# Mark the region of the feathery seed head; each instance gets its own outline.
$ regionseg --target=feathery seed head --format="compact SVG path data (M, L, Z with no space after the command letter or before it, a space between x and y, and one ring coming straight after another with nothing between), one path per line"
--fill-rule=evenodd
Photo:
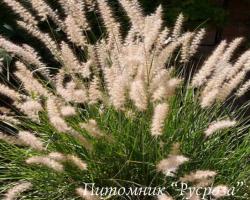
M233 120L221 120L219 121L218 121L211 123L207 129L205 131L205 136L208 137L215 133L215 132L219 131L223 129L230 128L235 126L237 122L235 120L231 121Z
M31 147L33 149L40 151L44 151L45 149L45 148L42 141L37 137L33 134L29 132L25 131L20 131L18 134L18 138L21 142L27 146Z
M162 160L158 163L156 167L158 171L162 172L164 175L169 176L174 176L176 172L180 166L181 165L188 161L189 159L182 155L171 155L167 158Z
M63 172L64 170L64 169L63 165L56 161L48 157L42 156L35 156L28 158L26 161L27 164L34 165L43 165L56 171L57 172Z
M162 103L155 106L153 117L151 127L151 135L156 137L162 135L163 133L164 123L168 113L169 107L167 103Z
M228 196L229 190L229 188L227 186L223 185L219 185L215 187L212 189L212 195L217 199L223 197Z
M30 182L22 182L18 183L13 187L9 189L5 195L4 200L14 200L21 196L21 192L22 193L30 189L31 189L32 185Z

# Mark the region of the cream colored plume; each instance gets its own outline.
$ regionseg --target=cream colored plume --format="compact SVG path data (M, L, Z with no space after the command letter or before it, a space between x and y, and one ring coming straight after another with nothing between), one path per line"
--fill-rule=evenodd
M122 5L130 19L133 27L136 33L137 32L142 32L142 31L144 27L144 20L145 20L141 10L141 8L139 4L138 0L131 0L133 1L125 0L120 0L121 5Z
M215 186L212 190L212 196L216 198L216 199L227 196L229 195L230 188L229 190L228 186L224 185L217 185L219 186Z
M186 162L190 160L186 157L182 155L169 155L168 158L162 160L158 163L156 167L158 171L163 173L166 176L175 176L175 174L179 167Z
M198 170L194 172L189 173L191 174L184 175L184 176L180 178L180 181L185 182L190 182L197 185L198 186L205 187L211 185L214 179L214 177L218 174L214 171L206 170Z
M0 36L0 47L4 48L8 53L11 53L15 55L20 59L25 62L31 64L36 67L36 70L38 70L46 76L44 77L48 77L49 76L45 64L41 62L41 59L37 52L34 49L27 45L22 45L22 47L19 46L15 44Z
M189 52L190 56L193 56L197 51L200 45L202 40L204 37L206 32L204 28L203 28L201 29L200 29L194 37L190 45Z
M87 200L98 200L99 198L94 194L91 193L93 192L86 189L81 188L77 188L76 191L77 195L81 197L82 199Z
M63 106L60 108L60 112L63 117L68 117L76 115L76 113L75 108L69 105L65 106Z
M48 91L43 87L41 83L39 83L37 79L33 77L32 73L28 70L24 64L18 61L16 62L17 70L15 73L15 74L22 82L25 89L26 90L31 94L33 93L45 96L46 98L48 95Z
M199 71L195 75L192 81L192 86L195 87L199 87L205 84L207 80L210 75L211 75L215 68L218 61L221 57L223 54L225 48L227 44L226 41L222 41L218 46L213 52L211 56L207 59Z
M3 2L7 4L15 13L19 14L20 17L26 22L32 25L32 26L36 26L38 23L38 22L26 8L22 6L23 5L18 2L19 1L13 0L3 0Z
M172 35L173 39L174 39L176 40L181 34L183 26L184 18L184 16L181 12L178 17L175 24Z
M20 183L16 183L16 185L9 189L3 198L3 200L15 200L20 197L21 197L21 194L26 191L31 189L32 188L32 184L29 182L18 182Z
M39 121L39 115L38 115L40 111L44 110L43 109L41 105L38 101L34 100L29 100L23 103L18 104L17 107L21 109L21 111L33 120L37 122Z
M61 58L60 57L60 51L56 42L51 38L49 34L41 32L38 28L31 25L22 21L17 21L17 24L22 28L42 42L47 48L55 57L57 59Z
M103 132L102 132L98 126L96 121L93 119L88 120L86 123L81 123L80 126L85 129L88 133L89 134L94 137L98 137L96 138L104 136Z
M216 132L224 129L230 128L235 126L237 122L234 120L222 120L218 121L211 123L207 129L205 131L205 136L208 137L212 135Z
M162 103L155 106L153 117L151 127L151 135L156 137L161 135L163 134L163 130L165 122L165 120L167 116L169 109L169 107L167 103Z
M145 86L145 84L142 80L138 79L139 80L134 80L131 84L130 90L129 95L130 93L130 98L134 103L138 110L139 110L143 111L147 109L148 101L147 94Z
M23 144L32 148L32 149L40 151L44 151L45 149L43 142L37 137L33 134L27 131L20 131L18 134L18 138L22 143Z
M113 40L119 44L121 43L120 26L119 22L118 24L117 22L113 16L111 9L108 5L106 0L97 0L101 15L103 19L103 21L108 32L108 36L110 41Z
M102 100L103 96L101 89L100 82L99 78L98 77L94 77L93 81L90 82L90 84L88 92L89 98L88 97L89 101L90 104L94 104L98 103L98 101Z
M16 145L21 145L22 143L23 142L19 141L17 137L5 134L1 132L0 133L0 141L3 141L9 144Z
M31 0L32 7L36 10L38 15L40 16L42 21L48 20L47 19L48 17L59 27L62 29L66 28L65 27L64 23L62 22L60 18L54 10L43 0Z
M168 195L164 194L160 194L162 195L158 195L157 198L159 200L173 200L173 198Z
M15 101L19 101L21 97L21 95L17 92L15 90L11 89L8 87L2 84L0 84L0 93L14 100Z
M44 156L35 156L28 158L26 161L27 164L34 165L40 165L45 166L54 170L57 172L63 172L64 170L64 169L63 165L56 161L48 157Z
M69 162L71 162L81 170L87 170L87 164L84 162L78 157L74 155L68 155L67 158Z
M65 155L64 154L57 152L52 152L48 155L48 159L49 158L56 161L57 162L61 163L62 162L69 162L69 163L74 165L80 169L81 170L87 170L87 164L78 157L74 155L69 155L71 154Z
M110 99L114 107L119 110L123 109L126 102L126 95L128 88L128 83L125 76L121 75L119 76L117 76L111 86L110 91Z
M237 97L241 97L242 96L250 90L250 80L249 80L243 84L238 90L236 94Z
M68 37L72 42L81 47L83 47L87 44L87 40L82 30L78 25L73 17L69 15L66 19L65 21L66 27L66 32L68 36Z

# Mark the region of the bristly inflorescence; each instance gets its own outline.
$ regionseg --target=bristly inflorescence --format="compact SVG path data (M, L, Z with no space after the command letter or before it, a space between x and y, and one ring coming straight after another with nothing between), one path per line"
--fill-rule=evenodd
M9 135L0 131L0 142L14 149L20 149L21 158L6 161L23 170L21 178L13 185L6 179L9 185L4 198L10 200L20 197L41 199L47 198L39 184L44 184L54 192L49 198L74 199L78 196L84 199L96 199L100 197L91 195L90 191L84 190L83 183L93 181L104 187L105 181L117 182L122 179L116 178L124 170L128 170L127 178L136 183L144 173L154 173L154 176L176 177L179 181L189 182L197 186L208 186L214 183L214 178L219 172L206 169L189 172L185 169L183 176L178 179L177 175L179 169L191 160L188 156L182 154L178 145L169 152L163 149L174 141L174 135L166 139L166 127L171 128L176 127L187 97L180 99L177 95L178 88L183 86L183 79L175 74L174 69L169 67L174 59L179 65L184 68L198 50L201 41L205 34L205 28L194 32L182 32L184 16L180 14L173 29L165 27L162 18L162 6L158 7L154 13L145 15L137 0L119 0L119 4L130 19L130 28L125 35L121 30L121 25L113 13L113 9L106 0L58 0L63 15L44 0L30 0L31 9L16 0L3 0L18 16L17 25L44 45L60 66L55 74L49 70L54 67L43 60L46 55L39 55L39 51L26 44L17 45L0 35L0 47L17 58L13 75L18 81L13 86L0 84L0 93L13 101L12 110L1 114L1 121L16 130L17 135ZM212 109L214 104L225 101L241 82L250 68L250 55L248 50L234 63L231 62L232 54L242 41L242 38L237 38L228 45L226 41L222 41L192 79L192 87L201 88L200 107ZM203 130L202 137L208 141L215 133L238 125L235 118L210 123L212 119L200 124L198 128ZM90 12L99 17L98 22L104 25L105 33L94 42L89 39L92 27L89 17ZM58 39L40 29L40 24L45 22L54 24L65 37ZM226 197L227 185L219 185L214 187L217 192L216 198ZM248 81L238 92L237 96L242 96L248 89L250 85ZM160 200L174 199L168 194L162 194L156 197ZM174 128L175 135L179 131L189 131L189 127L178 130ZM174 99L180 100L181 104L174 108ZM45 180L46 174L52 171L53 175ZM199 195L194 195L189 199L199 199ZM54 182L65 185L53 186ZM125 169L129 163L131 168Z

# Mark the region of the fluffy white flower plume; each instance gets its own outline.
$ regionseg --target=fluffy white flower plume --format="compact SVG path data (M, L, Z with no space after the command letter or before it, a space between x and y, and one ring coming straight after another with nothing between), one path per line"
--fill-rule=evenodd
M67 43L63 42L62 42L60 46L61 46L61 55L63 64L66 69L71 72L77 72L78 74L78 70L82 69L81 68L81 65L73 51L69 46Z
M188 158L182 155L171 155L167 158L162 160L158 163L156 167L158 171L162 172L164 175L169 176L174 176L179 167L183 164L189 160Z
M77 141L82 143L87 149L91 149L92 148L90 143L79 133L69 126L68 125L61 115L59 108L60 107L59 103L56 98L52 97L51 97L47 100L47 104L48 116L51 123L59 132L63 132L68 135L74 137Z
M17 72L16 70L15 74L22 82L25 89L26 90L32 94L33 93L45 96L47 97L48 96L48 92L37 79L34 78L32 74L26 67L24 64L18 61L16 62Z
M63 106L59 109L61 109L60 112L63 117L68 117L76 115L76 113L75 108L69 105L65 106Z
M207 170L198 170L194 172L192 172L189 174L185 175L185 176L180 178L181 181L184 182L190 182L200 184L202 183L203 185L201 186L207 186L203 184L206 182L206 183L210 183L210 180L215 177L217 173L213 171Z
M80 29L87 30L89 29L89 25L86 17L85 8L85 1L77 0L59 0L59 2L62 6L64 10L67 15L68 16L72 17L76 24ZM74 30L72 26L72 31Z
M237 48L242 43L243 39L244 38L239 37L239 38L234 39L229 45L227 49L225 51L222 57L222 59L226 62L230 61L231 58L234 52Z
M12 89L11 89L8 87L2 84L0 84L0 93L16 101L20 100L21 96L19 93Z
M15 0L3 0L3 2L7 4L15 13L19 14L22 19L26 22L33 25L34 26L35 26L39 23L38 22L26 8L22 6L22 4Z
M139 4L138 0L131 0L133 1L125 0L120 0L120 2L123 7L126 11L131 21L133 27L136 32L140 32L142 31L144 27L144 23L145 17L143 16L141 8Z
M69 162L69 163L74 165L78 167L81 170L87 170L87 164L78 157L75 155L65 155L59 152L50 152L52 153L48 154L48 158L49 158L56 161L57 162Z
M87 164L78 157L74 155L69 155L68 154L67 159L75 165L81 170L87 170Z
M72 42L81 47L83 47L87 44L87 40L81 29L78 25L73 17L69 15L66 19L65 21L66 27L66 31L68 35L68 37Z
M210 91L206 93L206 95L201 97L201 99L200 104L202 108L206 108L211 106L214 102L216 99L218 95L219 91L216 87L215 89L211 90Z
M158 195L157 198L159 200L173 200L173 198L165 194L160 194L162 195Z
M15 200L20 197L21 197L21 193L22 193L30 189L31 189L32 185L30 182L21 182L19 183L18 183L13 187L8 190L3 199L4 200Z
M77 195L78 195L85 200L96 200L100 199L95 195L91 193L93 192L86 189L81 188L77 188L76 191Z
M38 113L43 110L42 106L41 105L38 101L33 100L29 100L23 103L18 104L18 106L21 110L22 111L27 115L33 120L35 121L39 121L39 118Z
M60 51L56 42L51 38L49 34L41 32L38 28L33 26L30 24L26 23L22 21L17 21L17 24L22 28L35 37L43 43L44 43L50 52L54 55L56 59L60 58Z
M250 61L250 50L249 50L245 52L237 59L237 60L234 64L233 66L227 75L227 78L228 80L234 77L234 76L248 66L246 66Z
M10 144L14 145L19 144L19 145L23 143L16 138L18 137L16 137L2 133L1 131L0 133L0 140L1 140L9 144Z
M108 5L106 0L97 0L101 15L103 19L103 21L107 29L109 36L109 40L113 40L118 43L120 43L121 38L120 33L120 24L116 22L115 18L114 18L111 10L109 6Z
M184 19L184 15L182 13L180 14L179 15L176 21L172 35L173 38L176 39L181 35L181 33L183 26Z
M99 138L97 137L102 137L104 135L100 129L99 128L96 121L93 119L89 119L91 120L87 120L89 121L85 123L81 123L80 126L86 130L91 136L95 137Z
M60 18L57 14L44 0L32 0L30 1L32 6L37 12L38 16L40 16L42 21L49 19L47 18L49 17L59 28L64 29L65 27L64 23L60 20Z
M235 76L235 77L231 79L227 82L222 85L221 88L219 95L218 94L217 99L221 101L222 102L231 94L233 90L237 88L239 84L243 81L246 75L246 71L244 70L240 72Z
M199 87L206 83L207 78L211 75L214 70L216 66L216 64L223 54L225 48L227 44L226 41L222 41L218 46L213 52L211 56L206 60L204 64L201 68L198 73L196 73L192 81L192 86L195 87Z
M190 56L190 51L191 41L194 35L195 34L191 32L187 32L189 33L186 33L185 38L183 41L181 51L181 58L180 62L185 63L187 63L189 61L191 54Z
M163 131L164 123L168 113L169 107L167 103L162 103L160 104L159 104L155 107L152 121L151 128L151 135L154 136L159 136L163 134L162 131Z
M212 196L216 198L217 199L223 197L228 196L229 192L229 188L225 185L219 185L215 187L212 189Z
M208 137L212 135L216 132L224 129L230 128L235 126L237 122L235 120L231 121L233 120L222 120L218 121L211 123L207 129L205 131L205 136Z
M159 70L153 77L151 81L150 79L150 92L152 93L158 88L163 85L171 78L170 73L167 69L163 69Z
M6 123L8 124L8 123L13 126L13 125L17 125L20 124L20 121L16 118L13 116L8 116L4 114L5 115L0 115L0 120L1 120Z
M137 108L142 111L147 109L148 101L146 91L145 84L141 79L137 79L139 80L136 80L131 83L130 92L129 92L131 100L132 100Z
M249 80L243 84L238 90L236 94L236 96L240 97L244 95L244 94L250 90L250 80Z
M70 128L61 116L58 107L59 109L59 106L56 99L52 97L51 97L47 100L47 104L48 116L50 120L50 121L57 130L61 132L66 132L71 130Z
M65 155L61 153L57 152L52 152L48 154L48 157L56 161L60 161L58 162L65 161L67 159Z
M65 85L63 84L64 76L62 69L57 75L56 80L56 87L58 94L60 94L66 101L71 102L79 103L83 103L87 102L88 98L87 95L87 91L83 84L81 87L82 88L77 88L76 84L73 79Z
M63 165L56 161L48 157L42 156L35 156L28 158L26 161L27 164L36 165L43 165L54 170L58 172L63 172L64 170L64 169Z
M31 64L36 67L37 70L41 71L45 77L48 77L48 73L46 69L46 65L45 64L41 62L41 59L37 52L34 49L27 45L26 44L21 47L7 40L1 36L0 37L0 47L4 48L6 51L17 56L18 58L27 63Z
M25 131L20 131L18 134L18 138L21 142L27 146L32 147L30 148L40 151L46 150L45 149L43 142L37 137L33 134L29 132Z
M171 79L164 83L163 83L156 89L155 90L152 96L152 101L154 102L166 100L173 96L177 87L180 85L182 79L172 78Z
M110 89L110 97L111 101L115 108L119 110L119 109L123 109L126 102L126 95L128 88L128 83L125 77L126 76L121 75L117 77L116 78L113 83Z
M189 52L190 56L193 56L197 51L202 40L203 39L206 32L204 28L200 29L194 37L191 43L189 50L190 50Z
M163 21L161 15L162 17L162 7L161 5L156 9L155 13L151 15L146 17L145 19L144 36L145 34L144 44L146 52L150 51L152 48L156 48L154 46L158 38L162 27Z
M90 104L94 104L98 103L98 101L102 100L102 97L103 95L101 91L100 82L99 78L95 77L91 83L90 84L88 92L89 98L89 102Z

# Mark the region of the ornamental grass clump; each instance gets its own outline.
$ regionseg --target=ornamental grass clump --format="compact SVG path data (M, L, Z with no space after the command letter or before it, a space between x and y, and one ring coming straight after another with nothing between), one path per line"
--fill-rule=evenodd
M124 31L107 0L58 0L58 11L49 2L42 0L30 0L28 4L14 0L2 0L17 16L17 24L19 28L45 47L48 54L53 56L53 62L37 47L26 44L16 44L0 35L0 47L13 56L13 70L6 79L4 68L2 74L3 80L0 86L0 93L7 99L0 111L2 128L0 134L0 198L8 200L19 199L87 199L157 199L161 200L187 198L191 199L224 198L235 199L243 197L248 199L247 179L249 175L249 137L248 118L243 116L245 107L234 109L231 102L232 95L244 79L250 67L250 58L249 51L244 52L236 61L232 60L232 55L243 39L239 37L230 43L222 41L193 77L187 80L181 75L189 66L189 62L197 51L200 43L205 33L204 29L191 32L182 32L184 16L180 14L173 29L166 28L161 17L162 11L161 5L151 15L145 15L137 0L119 0L119 4L129 19L130 25L128 31ZM204 194L190 193L187 189L181 192L171 184L183 182L193 187L210 187L214 193ZM131 190L145 187L166 187L163 193L157 195L133 194ZM126 191L122 194L101 194L95 191L100 187L122 188ZM88 17L94 13L102 32L101 36L92 38L96 24ZM238 181L245 181L242 187L236 189L235 195L229 189L236 186ZM242 96L250 85L246 83L236 94ZM40 26L48 25L50 31L46 32ZM86 187L86 183L92 183L93 187Z

